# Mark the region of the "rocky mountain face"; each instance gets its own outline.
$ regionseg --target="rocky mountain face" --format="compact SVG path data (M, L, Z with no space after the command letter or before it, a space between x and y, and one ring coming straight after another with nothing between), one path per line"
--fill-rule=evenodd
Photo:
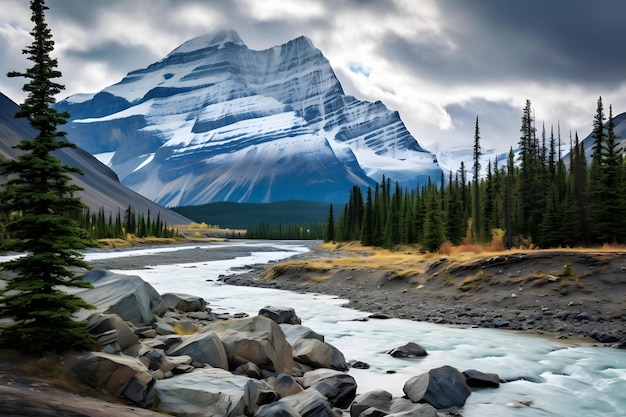
M141 212L145 213L149 211L155 215L159 213L162 220L171 225L188 224L190 220L166 208L160 206L122 185L113 171L99 161L89 153L81 149L65 148L57 151L56 156L65 164L80 168L84 175L72 175L75 183L85 189L78 193L84 203L88 205L93 213L103 208L106 214L112 213L115 217L119 209L123 213L130 204L137 213ZM16 119L14 116L18 109L17 105L7 97L0 93L0 158L16 158L19 150L12 148L22 140L34 137L36 133L25 118ZM0 183L5 182L0 177Z
M300 37L283 45L260 51L250 50L234 31L224 31L187 41L164 58L146 68L130 72L124 79L94 95L74 95L58 103L60 109L69 111L72 117L66 129L70 140L99 158L116 172L122 183L163 206L188 206L220 201L243 202L271 202L287 200L304 200L328 202L345 201L352 185L368 186L380 181L384 175L410 188L425 182L429 176L439 179L441 171L433 154L423 149L407 130L397 112L390 111L380 102L365 102L345 94L326 58L306 37Z

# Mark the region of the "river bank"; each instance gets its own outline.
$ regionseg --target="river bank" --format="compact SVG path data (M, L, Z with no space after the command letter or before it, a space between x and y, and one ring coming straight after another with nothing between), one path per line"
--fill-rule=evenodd
M473 326L522 331L553 336L564 339L581 339L623 348L626 335L626 301L623 296L626 289L626 253L619 251L555 251L509 252L497 255L473 256L468 260L458 260L445 256L415 258L407 257L406 264L381 265L375 253L341 249L336 250L316 247L311 252L300 255L298 259L267 267L258 267L248 273L223 278L224 282L233 285L263 286L294 291L316 292L335 295L349 300L348 307L385 316L457 326ZM352 258L354 262L346 262L345 258ZM330 261L339 258L344 261Z
M565 339L578 339L618 346L626 341L626 300L623 296L626 289L626 253L622 251L541 250L455 257L417 255L413 253L395 253L352 246L334 246L305 241L312 251L295 255L287 261L269 265L247 265L247 272L220 278L223 282L233 285L275 288L293 291L331 294L350 301L348 307L385 316L457 326L470 326L499 328L554 336ZM127 258L104 259L90 262L97 268L129 270L145 268L157 264L202 262L216 258L244 256L247 251L245 247L222 248L209 251L191 245L189 249Z
M376 343L376 337L368 336L356 342L351 338L364 331L363 327L384 323L384 328L373 333L384 332L383 343L372 350L377 353L410 340L424 343L433 349L428 357L419 362L424 368L441 365L468 366L468 359L477 360L481 368L500 373L506 381L519 376L517 368L529 371L528 378L543 383L551 374L568 379L569 372L577 375L579 371L572 370L569 349L552 348L549 341L538 340L525 344L523 337L508 332L479 329L462 330L451 327L493 327L512 328L512 324L495 326L496 319L505 320L507 316L495 317L503 306L496 296L510 290L507 286L516 285L516 291L537 296L541 292L557 292L553 284L558 282L559 294L573 302L582 294L593 297L612 292L619 307L620 285L593 290L590 284L596 281L608 284L610 275L618 279L623 268L621 254L568 254L564 265L564 254L513 254L474 257L471 261L441 256L419 258L367 251L363 248L318 246L308 242L312 250L302 253L300 243L292 246L294 255L289 260L260 265L247 264L246 256L250 250L272 252L285 250L289 245L279 246L272 242L247 241L229 244L187 245L183 248L147 248L130 252L118 251L115 259L97 259L98 250L88 255L94 268L128 270L132 275L140 273L164 291L179 291L211 298L210 306L225 306L217 300L236 300L244 300L225 312L248 311L251 315L257 307L250 309L249 304L284 303L305 314L307 324L333 337L339 349L354 359L366 359L388 379L387 369L403 381L422 370L403 369L406 363L381 364L378 357L363 358L363 351L355 346ZM258 300L245 299L250 290L242 286L282 288L294 291L335 294L351 300L351 306L363 301L361 311L376 312L379 318L430 311L427 302L432 302L431 317L443 317L443 321L427 318L423 321L444 323L451 316L449 330L428 330L430 325L409 331L409 322L396 320L363 320L367 315L356 312L337 322L339 315L330 307L314 307L295 298L265 297L278 291L259 290ZM479 404L488 403L497 407L499 402L528 397L540 403L544 395L523 384L506 384L506 393L492 397L482 393L471 396L466 412L473 416ZM0 385L11 385L19 389L45 393L54 388L50 380L20 383L15 365L18 361L7 358L4 365L0 359ZM230 276L226 268L214 269L208 266L210 260L231 259L238 256L239 275ZM595 355L583 351L580 371L592 372L614 366L610 360L598 365L584 365ZM486 302L487 294L492 297L495 305L490 314L479 315L479 306L470 303L477 301ZM475 350L472 338L482 334L492 343ZM561 334L569 345L586 348L575 339L582 333ZM475 324L453 323L454 318L483 320ZM540 383L536 387L543 393L560 386ZM214 282L201 283L217 280L235 283L240 287L222 286ZM584 379L591 391L598 374ZM546 320L556 315L544 306L541 310ZM561 353L567 357L562 368L555 365ZM372 389L369 378L359 385L363 390ZM609 351L619 354L618 350L606 349L599 359L611 357ZM456 312L449 309L460 300L464 303ZM530 326L526 333L548 333ZM553 301L559 298L549 294L541 300ZM73 404L82 406L82 401L75 397ZM455 341L445 348L441 341ZM325 323L324 315L334 318ZM609 320L592 321L601 325ZM558 320L567 322L571 315ZM567 293L569 286L578 289ZM146 411L129 409L130 413ZM102 255L110 255L110 251L102 251ZM154 267L169 264L170 268ZM601 344L587 337L586 341ZM589 409L602 406L595 403ZM152 270L161 272L151 276ZM456 346L465 346L460 352ZM578 318L582 325L589 324Z

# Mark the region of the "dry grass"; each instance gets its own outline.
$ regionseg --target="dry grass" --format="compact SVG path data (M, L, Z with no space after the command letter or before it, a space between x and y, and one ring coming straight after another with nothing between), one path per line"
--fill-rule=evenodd
M85 388L68 369L63 357L51 353L41 357L36 357L22 354L14 350L8 349L4 349L0 351L0 361L3 367L6 362L10 364L10 373L6 375L11 379L19 380L30 386L35 386L39 385L48 386L50 385L62 388L72 392L81 392ZM73 362L74 354L68 354L68 356Z
M306 272L314 271L324 273L336 269L376 269L391 272L397 277L407 277L418 275L425 270L420 264L425 264L425 256L415 249L408 247L394 251L378 248L366 247L352 242L346 245L324 244L320 248L333 251L340 250L344 253L341 257L332 257L321 259L307 259L287 261L271 267L266 271L265 279L272 279L284 273L288 270L298 270Z
M464 279L459 288L463 292L471 290L477 290L481 288L485 278L487 277L484 271L481 271L477 273Z

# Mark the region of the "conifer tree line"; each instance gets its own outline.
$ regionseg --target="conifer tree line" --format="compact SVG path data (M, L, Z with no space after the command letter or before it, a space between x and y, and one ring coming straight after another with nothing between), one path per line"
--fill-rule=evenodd
M505 247L568 247L626 243L626 164L617 144L612 109L609 105L607 118L601 96L597 102L592 131L593 144L589 160L577 133L570 137L568 147L562 145L560 128L546 130L545 124L538 135L531 101L527 99L522 114L517 156L510 148L506 164L499 164L497 159L487 162L486 171L480 176L480 161L481 155L479 119L475 123L472 178L467 178L465 163L461 163L459 170L442 176L439 182L430 181L413 189L404 189L385 176L373 189L369 187L364 197L360 187L354 186L338 220L331 228L328 224L324 241L360 241L363 245L392 248L400 244L419 244L425 251L436 251L446 240L455 246L464 243L488 243L496 236L502 236Z
M80 212L76 219L88 233L92 239L98 239L115 238L126 239L129 233L139 238L151 237L164 238L176 237L178 234L176 229L168 226L161 218L158 212L156 217L152 216L149 209L145 215L143 212L136 213L131 205L122 213L119 209L114 218L111 212L107 217L103 208L96 213L92 213L88 210Z
M248 227L244 236L232 236L233 238L238 237L242 237L250 239L294 240L319 240L323 239L325 235L324 230L325 225L324 222L313 222L291 223L283 224L281 223L275 224L262 221L255 226Z
M129 234L139 238L151 237L164 238L173 238L179 235L177 230L169 226L161 218L158 212L156 217L152 216L149 209L145 215L143 212L137 213L131 205L123 213L120 209L114 217L111 213L107 216L103 207L96 213L87 208L69 211L69 217L85 230L88 238L92 240L116 238L126 240ZM3 211L0 215L0 243L9 240L15 236L7 230L7 225L17 213L10 214Z

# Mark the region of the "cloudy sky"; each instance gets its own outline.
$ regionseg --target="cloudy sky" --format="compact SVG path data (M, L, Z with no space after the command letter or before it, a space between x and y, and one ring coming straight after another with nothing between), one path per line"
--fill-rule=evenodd
M329 60L346 92L364 100L381 100L391 109L398 110L408 128L421 144L431 150L457 146L472 147L475 117L479 117L482 149L507 150L518 143L521 112L527 98L533 102L538 128L560 124L563 140L568 142L570 130L585 136L590 132L597 99L601 95L606 106L613 105L615 115L626 111L626 57L623 44L626 40L626 0L612 0L286 0L49 0L47 19L56 43L56 53L66 89L58 99L74 93L96 92L119 81L129 71L145 67L161 58L188 39L221 29L234 29L251 49L261 50L284 43L301 35L308 36ZM25 97L21 89L24 79L9 79L4 75L11 70L23 71L29 65L20 51L32 41L29 3L25 0L0 0L0 91L19 103Z

